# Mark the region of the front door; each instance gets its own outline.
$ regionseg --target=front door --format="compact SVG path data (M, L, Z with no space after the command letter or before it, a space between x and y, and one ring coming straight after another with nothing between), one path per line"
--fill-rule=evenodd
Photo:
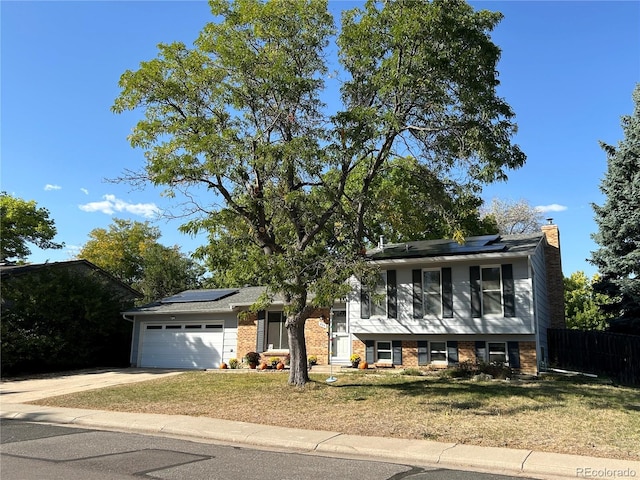
M350 354L350 337L347 328L346 310L334 310L333 314L332 351L331 363L348 363Z

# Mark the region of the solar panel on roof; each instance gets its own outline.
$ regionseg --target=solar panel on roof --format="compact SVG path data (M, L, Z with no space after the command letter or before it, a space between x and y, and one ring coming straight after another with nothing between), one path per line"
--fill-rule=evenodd
M203 302L216 301L234 294L239 291L236 289L212 289L208 290L190 290L162 299L161 303L165 304L168 303L182 303Z

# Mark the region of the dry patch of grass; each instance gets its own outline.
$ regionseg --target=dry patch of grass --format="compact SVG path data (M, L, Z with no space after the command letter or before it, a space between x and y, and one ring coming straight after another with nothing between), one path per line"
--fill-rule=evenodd
M420 439L476 445L505 447L635 460L640 460L640 390L578 380L547 379L530 382L480 382L392 374L360 373L340 374L338 382L329 385L324 382L326 375L311 375L312 381L303 389L286 386L287 374L271 373L228 374L224 372L188 372L174 377L50 398L36 402L44 405L135 412L191 415L306 429L334 431L357 435Z

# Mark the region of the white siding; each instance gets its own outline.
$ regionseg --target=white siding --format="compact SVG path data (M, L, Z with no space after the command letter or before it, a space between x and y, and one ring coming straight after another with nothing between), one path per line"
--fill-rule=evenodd
M397 291L398 319L375 317L364 319L360 317L360 303L359 288L357 282L348 302L351 333L361 334L365 333L370 334L531 334L535 332L532 295L532 286L527 257L511 259L502 263L512 263L513 269L516 309L516 317L497 316L478 318L472 318L469 272L469 267L483 263L429 264L429 268L446 267L450 266L452 270L453 304L453 318L429 317L418 319L413 318L412 270L421 266L396 268L397 282ZM487 265L499 265L494 262Z
M547 330L550 323L550 314L546 280L547 275L546 270L544 254L544 245L542 241L538 246L531 260L531 265L534 289L533 298L532 302L534 305L537 340L537 348L538 368L541 368L541 362L547 362L548 353Z

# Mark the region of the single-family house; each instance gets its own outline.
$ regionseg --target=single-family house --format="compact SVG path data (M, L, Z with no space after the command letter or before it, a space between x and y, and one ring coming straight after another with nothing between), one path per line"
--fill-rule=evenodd
M441 367L466 361L477 362L500 362L525 372L536 373L546 364L548 352L546 335L547 327L564 327L564 299L560 252L559 232L556 225L548 224L538 234L470 237L462 244L449 240L414 242L380 246L368 253L370 259L378 265L381 273L378 285L373 288L364 287L356 281L347 305L348 331L354 340L351 347L371 365L414 367L426 366Z
M319 309L306 323L307 354L316 356L318 363L348 364L351 354L356 353L372 367L444 367L461 362L500 362L526 373L537 373L548 361L547 328L564 328L564 298L558 226L550 223L534 234L468 237L463 244L450 240L434 240L381 245L367 252L367 257L380 268L379 283L373 288L361 285L357 279L352 279L353 291L347 298L326 309ZM233 358L242 359L247 352L256 351L264 357L284 357L289 351L281 299L276 298L266 311L250 314L247 309L265 292L263 286L243 288L187 291L126 312L123 317L133 322L131 364L142 367L215 368Z
M105 270L85 259L72 260L52 262L19 264L15 263L8 263L0 264L0 278L2 282L8 282L13 279L31 276L36 276L42 273L61 271L68 272L80 276L91 276L101 281L103 285L114 293L124 305L142 297L142 294L118 279Z
M135 301L141 294L93 263L86 260L72 260L67 261L32 264L0 264L0 279L2 283L1 308L1 347L2 375L10 375L101 366L122 366L127 364L131 334L121 319L120 312L133 306Z

